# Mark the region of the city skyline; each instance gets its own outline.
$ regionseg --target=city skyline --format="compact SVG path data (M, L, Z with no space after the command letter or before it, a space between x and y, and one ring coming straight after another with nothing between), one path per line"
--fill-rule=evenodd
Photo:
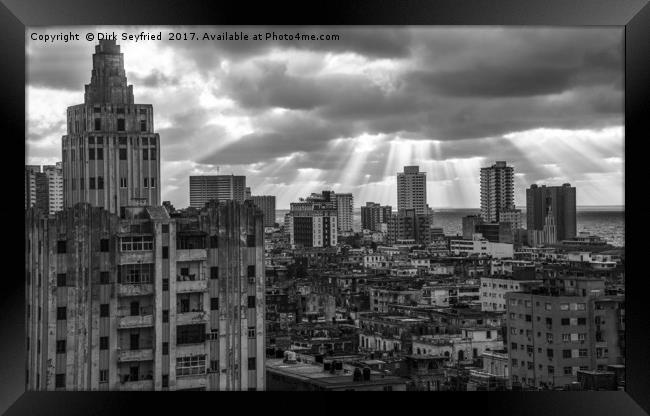
M407 165L418 165L427 175L428 204L434 208L479 208L480 169L502 159L515 168L515 205L525 206L525 189L534 183L558 186L567 181L578 188L577 205L623 205L622 31L618 29L410 28L355 29L329 28L325 30L309 29L304 32L340 33L342 40L323 42L180 42L158 41L139 43L117 40L124 52L127 81L135 86L135 100L156 106L156 129L161 139L162 198L181 208L189 205L189 175L244 174L253 194L277 195L277 209L285 209L302 195L327 189L354 194L355 211L368 200L397 207L395 175ZM83 85L89 81L92 61L88 57L95 43L39 44L27 41L28 84L26 91L28 102L27 164L53 164L61 159L60 140L65 131L65 107L83 101ZM140 32L142 28L101 28L101 32ZM215 28L201 27L183 31L209 32ZM252 33L261 29L237 28ZM66 30L52 27L52 34Z

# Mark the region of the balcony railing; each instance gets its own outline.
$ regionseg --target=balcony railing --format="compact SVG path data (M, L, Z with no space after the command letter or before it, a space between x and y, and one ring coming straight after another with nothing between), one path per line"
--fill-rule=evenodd
M176 261L184 261L182 262L191 261L207 260L207 250L204 248L197 249L176 249Z
M193 292L206 291L208 286L207 280L203 279L194 278L193 280L187 276L177 276L176 292ZM188 277L187 279L178 279L181 277Z
M137 379L132 379L127 375L120 380L120 390L127 391L151 391L154 387L153 376Z
M142 315L132 315L120 316L118 326L120 329L129 328L148 327L153 326L153 319L152 308L148 308L150 310L148 314Z
M118 293L119 296L134 296L153 295L153 283L123 283L118 285L119 286Z
M118 361L121 362L147 361L153 360L153 348L144 348L142 349L133 349L135 350L127 349L118 349Z
M183 312L177 313L176 317L176 321L177 325L196 324L205 323L208 319L208 312L201 310L199 311Z

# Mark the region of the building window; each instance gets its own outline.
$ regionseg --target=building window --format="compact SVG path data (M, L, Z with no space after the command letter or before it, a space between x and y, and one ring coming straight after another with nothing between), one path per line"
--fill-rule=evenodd
M55 374L55 387L58 388L64 388L65 386L65 373Z
M61 273L57 274L57 286L60 287L65 287L66 285L66 274L64 273Z
M104 189L104 181L103 176L98 176L97 179L97 189L101 190Z
M255 308L256 306L256 297L254 296L248 296L248 307L251 308Z
M100 239L100 252L109 252L109 239Z
M148 251L153 249L153 237L149 236L141 236L135 237L122 237L121 242L121 251Z
M548 368L548 374L550 375L554 374L554 367L549 365L547 368Z
M210 279L218 279L218 268L217 266L214 266L210 267Z
M88 159L91 160L95 160L95 149L93 148L89 148L89 155Z
M169 384L169 375L162 375L162 387L164 388L168 388Z
M561 325L566 326L568 326L570 323L570 319L568 318L562 318L561 321Z
M578 318L577 320L577 324L580 325L586 325L586 318Z
M571 335L567 333L563 333L565 334L562 334L562 341L565 342L569 342L571 341L570 336Z
M124 131L125 129L125 119L120 118L120 119L117 120L117 130L120 131Z
M202 374L206 373L206 354L201 354L203 355L198 355L182 357L177 357L176 362L176 375L179 376Z
M256 237L255 239L255 234L247 234L247 247L255 247L255 243Z
M66 320L67 318L67 308L65 307L58 307L57 310L57 320ZM40 318L40 313L39 316Z
M563 358L571 358L572 354L571 356L571 350L567 349L563 350Z
M162 224L162 233L169 233L169 224Z
M146 132L147 130L146 124L146 120L140 120L140 131L142 132Z
M187 325L177 326L177 344L186 344L201 343L205 341L205 324L196 324L194 325Z
M163 310L162 315L162 322L164 323L168 323L169 321L169 310Z
M164 291L168 291L169 289L169 280L168 278L164 278L162 282L162 290Z
M209 245L210 243L210 248L218 248L218 239L217 235L211 235Z
M517 346L518 344L514 342L512 343L511 344L511 350L517 350Z
M217 360L211 360L210 363L210 370L213 372L217 372L219 369L219 361Z
M106 369L99 371L99 381L100 383L104 383L108 382L108 370Z
M127 160L127 149L125 148L120 148L119 151L119 160Z
M147 148L143 148L145 149L142 149L143 160L147 160L149 159L148 157L149 153Z
M248 368L251 369L255 369L256 367L256 357L249 357L248 360Z
M94 130L97 131L101 130L101 119L99 118L95 118L94 121Z
M100 342L100 350L108 350L109 346L109 337L107 336L101 336L99 340Z
M254 278L255 276L255 265L251 265L247 266L247 277L252 278L250 277Z
M56 343L56 353L59 354L64 354L66 351L66 340L57 340Z
M256 332L255 327L249 327L248 330L248 338L252 338L251 339L256 337Z
M569 304L567 303L561 303L560 306L560 310L567 311L565 310L569 310Z
M109 317L109 304L100 304L100 317Z
M100 284L109 284L110 282L110 275L108 271L100 271Z
M214 298L211 298L211 310L218 310L219 308L219 300L220 299L212 297Z
M67 241L63 240L59 240L58 242L57 240L57 253L60 254L65 254L66 252L67 245Z
M150 160L156 160L156 148L151 148L149 149L150 151Z
M531 322L532 320L532 316L527 314L526 316L525 314L525 321L527 322Z
M147 188L148 186L148 177L144 177L144 186L142 187Z
M95 179L94 177L90 177L89 180L89 189L94 190L96 186L95 185Z
M123 136L122 136L118 138L118 144L121 145L127 145L127 137Z
M162 345L162 354L164 355L168 355L169 353L169 343L167 342L163 342Z
M564 375L572 375L572 367L563 367L563 371Z
M127 178L123 177L121 177L120 180L120 187L122 188L126 188L127 186Z
M150 180L150 186L151 188L155 188L156 186L155 177L151 177Z
M103 148L97 148L96 151L96 159L99 160L103 160Z

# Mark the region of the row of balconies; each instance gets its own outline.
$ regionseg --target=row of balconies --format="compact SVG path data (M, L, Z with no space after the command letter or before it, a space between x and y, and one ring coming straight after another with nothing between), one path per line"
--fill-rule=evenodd
M125 329L147 327L153 326L153 313L143 315L133 315L121 316L119 317L118 326L119 329ZM195 324L207 322L208 318L208 312L203 310L199 311L194 311L181 313L177 313L176 315L175 324L180 325Z
M142 296L153 295L154 292L153 283L137 283L135 284L118 284L118 296L126 297L131 296ZM208 280L189 280L187 281L176 281L176 293L199 292L208 291Z

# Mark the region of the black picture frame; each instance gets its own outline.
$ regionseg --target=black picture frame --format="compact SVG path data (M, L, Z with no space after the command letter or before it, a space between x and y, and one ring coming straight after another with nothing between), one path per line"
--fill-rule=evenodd
M644 275L634 272L636 266L642 271L640 248L631 246L630 225L644 224L633 217L645 217L642 206L643 189L633 186L649 176L642 171L642 162L633 159L643 157L644 128L650 115L650 8L647 0L447 0L438 1L386 0L290 1L254 5L244 2L223 2L164 0L127 1L69 0L3 0L0 6L1 106L5 172L19 172L20 137L25 133L25 27L63 25L279 24L304 25L497 25L625 26L625 165L626 281L626 392L532 392L482 393L422 395L402 399L383 396L348 396L347 400L312 398L305 394L277 398L274 392L257 400L225 394L217 397L207 394L191 396L192 408L203 405L212 411L227 407L250 411L250 406L258 405L262 411L293 412L337 412L355 403L356 410L369 413L388 409L392 405L398 411L416 411L412 404L424 405L432 412L450 406L453 411L499 414L614 414L635 415L650 411L650 322L645 306ZM126 414L167 410L188 411L186 395L181 400L173 394L147 393L66 393L24 392L24 286L20 264L9 260L21 257L21 244L11 244L11 235L22 235L20 218L22 209L17 201L24 191L19 180L10 174L4 184L6 199L0 206L5 242L3 256L13 272L5 271L2 279L0 325L0 411L8 409L6 414Z

